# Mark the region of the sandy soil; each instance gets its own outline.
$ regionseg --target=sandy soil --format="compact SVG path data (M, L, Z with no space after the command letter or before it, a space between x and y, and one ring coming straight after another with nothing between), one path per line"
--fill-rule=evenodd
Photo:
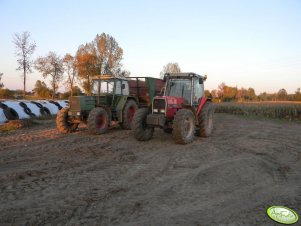
M286 205L301 215L301 124L294 123L251 119L223 114L215 114L215 129L211 138L198 138L191 144L183 146L175 144L170 135L157 130L152 140L147 142L137 142L132 136L131 131L126 131L116 128L101 136L89 135L84 127L74 134L64 135L57 133L54 122L22 129L12 133L0 135L0 225L159 225L277 225L266 216L266 208L272 205Z

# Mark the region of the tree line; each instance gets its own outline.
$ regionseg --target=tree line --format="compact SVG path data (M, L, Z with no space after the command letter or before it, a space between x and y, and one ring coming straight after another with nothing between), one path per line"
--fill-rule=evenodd
M213 89L212 91L206 90L205 91L205 96L210 97L217 102L228 102L235 101L239 102L260 101L301 101L301 91L298 87L294 94L288 94L286 90L282 88L276 93L269 93L265 92L261 93L257 96L254 88L240 88L229 86L224 83L221 83L218 87L218 89Z
M49 51L45 56L40 56L36 59L32 61L32 56L35 51L37 46L35 42L30 40L30 33L26 31L20 34L16 33L13 38L13 42L15 46L15 54L17 58L18 67L16 70L22 71L23 87L23 98L27 94L26 90L26 86L28 74L32 73L34 69L40 73L45 79L50 77L50 89L44 81L37 80L33 90L39 97L48 98L50 97L55 98L60 84L64 84L68 91L69 95L81 93L81 86L87 95L91 95L92 76L100 74L110 74L116 77L126 77L130 75L129 71L124 70L121 62L123 58L123 50L119 45L115 38L105 33L98 35L90 42L79 46L78 49L74 55L67 53L62 57L53 51ZM3 88L3 84L1 81L3 74L1 72L0 77L0 96L5 97L10 96L12 91ZM20 94L19 90L17 93Z

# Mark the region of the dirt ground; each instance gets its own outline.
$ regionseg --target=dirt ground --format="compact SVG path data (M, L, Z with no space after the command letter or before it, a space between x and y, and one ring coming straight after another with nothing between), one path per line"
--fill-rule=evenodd
M301 215L301 123L252 119L224 114L215 114L215 128L211 138L198 138L191 144L182 146L174 143L171 136L156 129L153 139L147 142L139 142L134 139L130 131L126 131L116 128L103 135L90 135L84 127L74 134L62 135L57 132L54 121L40 125L36 125L7 134L0 134L0 225L203 225L278 225L267 217L266 210L270 205L284 205L291 208Z

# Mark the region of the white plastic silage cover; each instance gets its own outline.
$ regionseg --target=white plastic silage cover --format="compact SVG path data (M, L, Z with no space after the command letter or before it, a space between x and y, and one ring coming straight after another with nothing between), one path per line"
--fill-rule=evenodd
M41 116L40 108L35 104L28 101L21 101L24 102L31 111L31 112L35 114L35 116Z
M47 101L36 101L38 102L42 104L42 105L48 109L49 109L51 115L56 115L59 110L57 106Z
M19 102L15 101L6 101L2 102L2 103L15 110L18 114L20 119L29 118L31 117L25 113L23 108L19 105Z
M58 102L61 106L63 108L67 107L70 105L65 101L67 100L57 100L59 101L55 101Z
M4 113L2 108L0 108L0 124L2 124L7 121L7 119Z

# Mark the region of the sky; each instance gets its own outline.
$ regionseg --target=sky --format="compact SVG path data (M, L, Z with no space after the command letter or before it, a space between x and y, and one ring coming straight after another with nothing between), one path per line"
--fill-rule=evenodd
M207 74L206 89L216 89L220 83L224 82L228 85L247 88L254 87L257 95L262 92L275 92L284 87L288 93L294 93L301 85L301 0L293 0L183 0L121 1L113 0L109 1L95 0L0 0L0 72L4 73L2 80L5 86L10 89L22 89L21 71L17 71L17 59L15 55L15 47L12 41L14 33L30 32L32 40L36 42L37 48L32 57L33 61L39 56L44 56L50 51L54 51L63 57L66 53L75 54L79 46L93 40L97 34L106 33L114 37L124 51L123 61L124 69L129 70L132 76L145 76L158 77L164 65L170 62L177 62L183 72L194 72L200 74ZM35 71L28 75L27 90L32 90L37 79L48 81L41 77L39 72Z

